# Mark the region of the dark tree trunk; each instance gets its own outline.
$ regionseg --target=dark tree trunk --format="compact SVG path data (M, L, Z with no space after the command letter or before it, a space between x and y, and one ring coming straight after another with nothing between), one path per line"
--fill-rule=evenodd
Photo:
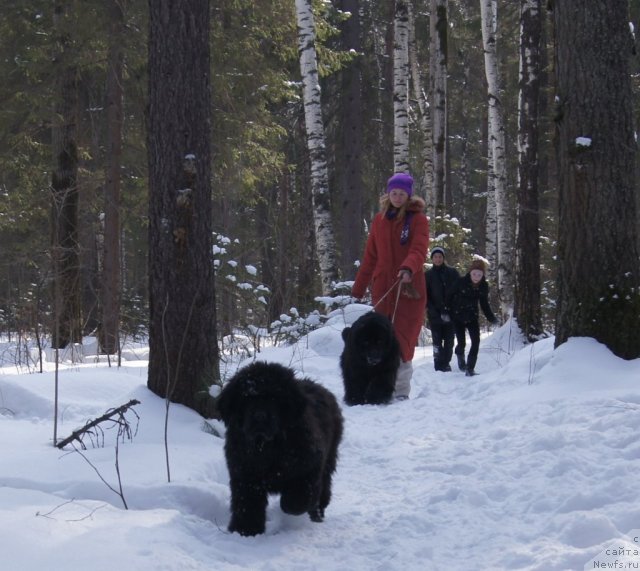
M51 181L52 203L52 251L53 273L54 322L52 347L64 348L71 343L80 343L82 338L79 249L78 236L78 156L76 136L78 92L77 83L77 69L73 61L72 42L68 32L72 26L69 22L70 16L66 2L57 2L54 6L54 20L58 37L58 52L54 61L57 79L55 108L52 132L52 144L54 164Z
M107 77L107 138L106 177L104 189L104 241L103 274L101 286L102 308L102 316L100 332L100 346L103 353L114 354L119 348L120 286L120 174L122 158L123 94L122 86L124 59L122 44L124 28L124 0L112 0L110 8L110 26Z
M633 47L629 24L629 5L627 1L584 0L563 0L555 3L554 18L556 36L557 110L557 147L560 182L559 200L558 277L558 309L556 325L556 346L575 336L592 337L604 344L618 356L629 359L640 357L640 263L638 255L638 225L635 175L637 148L634 134L630 63Z
M539 112L542 35L542 13L541 0L521 0L520 41L519 115L518 138L518 203L517 210L514 314L523 333L529 341L535 341L542 333L540 298L539 198L539 162L538 158L539 140Z
M257 228L261 245L260 252L262 281L269 289L267 317L270 324L291 307L290 298L291 283L290 264L289 258L292 252L289 242L292 238L292 229L287 226L287 221L283 219L283 214L289 213L288 196L288 176L283 176L280 182L264 189L264 200L259 203L257 209Z
M210 116L209 0L150 0L148 153L149 159L149 250L150 350L148 386L155 393L192 408L203 414L211 414L209 387L219 381L212 243Z
M362 81L361 58L356 58L342 73L342 144L343 152L341 157L342 163L340 226L341 267L343 279L354 279L356 270L354 262L360 258L363 246L364 234L362 221L363 217L363 187L362 164L363 140ZM341 9L352 14L343 26L342 42L344 51L354 50L358 53L362 53L359 0L342 0Z

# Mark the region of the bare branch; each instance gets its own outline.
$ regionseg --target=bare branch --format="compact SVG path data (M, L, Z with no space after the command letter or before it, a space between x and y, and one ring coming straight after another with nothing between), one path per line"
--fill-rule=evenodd
M83 435L88 433L93 437L96 433L91 431L101 423L107 421L114 422L122 426L123 422L127 427L122 431L119 431L118 437L123 432L130 440L132 436L129 424L124 421L124 414L133 406L140 404L140 401L134 399L115 409L110 410L102 416L87 423L84 427L73 432L70 436L55 445L61 449L76 439L85 450L86 448L82 440ZM140 417L133 411L138 419ZM118 415L119 419L113 419Z

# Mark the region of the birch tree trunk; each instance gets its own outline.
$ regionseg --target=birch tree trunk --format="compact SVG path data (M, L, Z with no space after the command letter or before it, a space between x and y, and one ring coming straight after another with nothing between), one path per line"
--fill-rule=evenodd
M489 129L489 142L492 152L492 164L494 176L497 223L497 252L498 290L502 315L507 316L513 308L513 244L514 232L510 204L510 199L507 186L506 167L505 129L503 113L501 80L498 67L497 44L497 0L480 0L485 67L488 91Z
M307 142L311 165L311 180L316 248L319 264L323 295L329 295L332 284L338 278L335 240L331 218L330 197L328 185L328 171L324 127L322 116L320 89L315 44L315 24L310 0L295 0L297 21L299 57L303 88L303 97Z
M540 298L539 202L538 197L539 167L538 152L539 134L538 119L539 115L542 21L541 0L521 0L520 19L520 60L518 114L518 196L516 233L515 286L514 314L523 333L529 341L535 341L542 333Z
M447 44L448 29L448 0L431 0L430 21L430 58L431 82L433 157L434 192L436 199L436 212L442 212L446 201L447 185L446 167L447 163L446 153L447 149Z
M422 183L422 193L426 200L426 213L431 221L435 221L436 211L436 201L433 180L433 145L431 115L429 102L423 87L423 81L417 51L415 33L415 20L413 10L409 4L409 61L414 98L417 102L420 113L420 128L424 138L423 151L424 162L423 167L424 173ZM435 229L433 224L429 227L433 233Z
M408 46L409 33L408 26L409 17L408 4L405 0L396 0L394 18L393 70L394 86L393 100L394 118L394 172L409 172L410 168L409 161L409 128L408 123L409 97L409 69Z
M485 255L488 260L498 261L498 253L497 230L498 225L496 204L495 181L495 176L493 166L493 149L487 132L487 178L486 201L485 240ZM497 271L497 265L494 263L487 268L487 278L493 283L497 283L498 274ZM497 298L495 289L491 289L491 294Z
M638 150L633 119L634 103L631 81L631 62L634 50L632 35L629 28L629 2L625 0L608 1L604 0L563 0L555 3L553 15L556 29L557 114L556 119L558 164L560 179L559 198L558 273L558 308L556 326L556 347L574 336L594 337L622 359L640 358L640 265L636 170Z

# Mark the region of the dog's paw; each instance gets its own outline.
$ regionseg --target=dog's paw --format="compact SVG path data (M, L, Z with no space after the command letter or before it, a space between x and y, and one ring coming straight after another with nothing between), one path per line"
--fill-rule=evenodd
M324 521L324 509L318 507L314 509L313 509L308 512L310 517L311 521L318 523L320 523Z
M264 533L265 529L265 525L258 522L237 522L232 520L228 527L228 531L231 533L237 533L243 536L254 536L259 535Z

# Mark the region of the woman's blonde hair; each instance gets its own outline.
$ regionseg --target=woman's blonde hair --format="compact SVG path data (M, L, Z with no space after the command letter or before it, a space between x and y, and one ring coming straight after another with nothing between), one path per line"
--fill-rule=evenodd
M382 195L379 201L381 213L382 212L384 216L389 210L392 206L390 202L389 193L384 193L386 194ZM400 220L404 218L407 208L407 207L411 201L410 197L398 210L397 219Z

